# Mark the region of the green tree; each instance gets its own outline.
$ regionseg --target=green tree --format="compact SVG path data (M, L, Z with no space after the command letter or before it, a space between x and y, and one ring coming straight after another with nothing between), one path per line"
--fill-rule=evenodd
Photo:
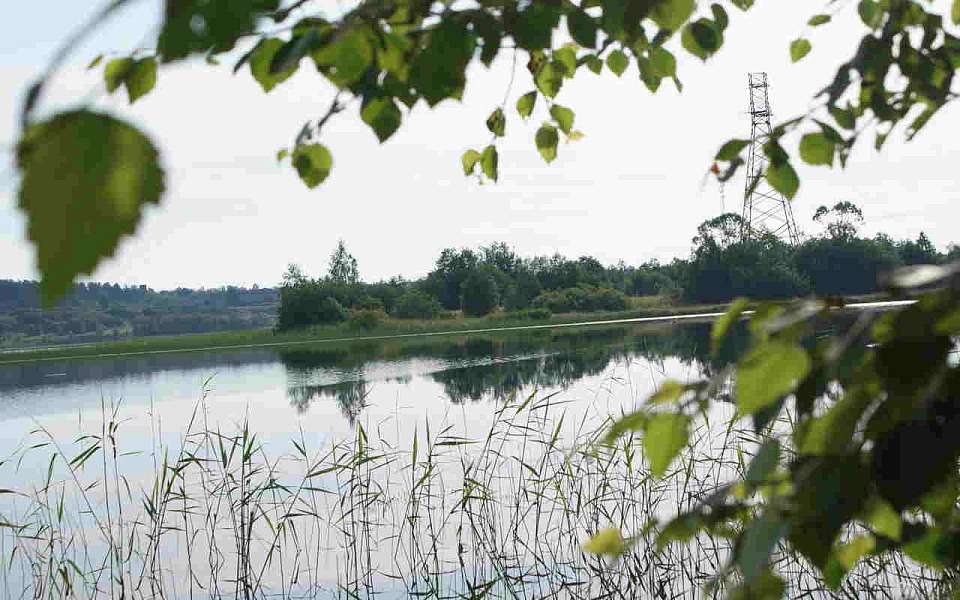
M818 208L813 216L814 221L823 225L828 236L835 240L850 240L857 236L859 226L865 222L861 209L850 201L842 201L829 208L823 205Z
M328 278L331 282L341 284L356 284L359 280L359 276L356 258L351 255L346 249L345 242L339 239L335 249L330 258L328 270Z
M461 301L464 314L470 316L483 316L489 313L499 305L499 293L494 275L487 269L476 269L464 279L461 289Z

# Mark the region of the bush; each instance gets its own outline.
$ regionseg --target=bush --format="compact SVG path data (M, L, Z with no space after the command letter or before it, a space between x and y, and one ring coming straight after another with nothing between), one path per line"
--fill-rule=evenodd
M278 317L277 330L283 330L320 324L329 324L341 322L346 319L348 315L346 310L340 302L324 286L314 283L306 283L282 287L280 291L280 304L278 310Z
M384 304L381 299L371 295L365 295L358 300L356 307L358 309L376 311L384 311Z
M510 318L528 320L541 320L548 319L552 316L552 312L547 308L542 307L538 308L528 308L510 313L506 313L506 317Z
M437 299L419 290L412 289L406 292L398 298L394 307L393 316L402 319L434 319L441 313L442 307Z
M497 286L494 277L488 272L481 270L476 270L467 277L461 286L461 302L463 313L469 316L483 316L489 313L498 306L499 299Z
M627 309L627 298L622 292L609 288L575 287L562 290L542 293L533 301L532 307L546 309L554 313L605 311L618 311Z
M369 331L380 325L385 321L386 315L382 310L376 309L363 309L352 311L348 320L348 324L351 328Z

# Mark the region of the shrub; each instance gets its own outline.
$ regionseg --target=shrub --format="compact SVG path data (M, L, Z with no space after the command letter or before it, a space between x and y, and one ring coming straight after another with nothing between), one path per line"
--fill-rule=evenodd
M278 317L277 330L283 330L320 324L339 323L347 318L347 311L339 301L323 286L312 282L282 287L280 293L280 304L278 310Z
M493 276L488 272L481 270L476 270L467 277L461 286L461 303L464 314L470 316L484 316L497 307L499 301L497 285Z
M547 308L541 307L539 308L528 308L511 313L507 313L507 316L518 319L539 320L548 319L552 316L552 312Z
M532 302L533 308L544 308L554 313L627 310L627 298L622 292L609 288L575 287L541 294Z
M432 319L437 317L441 313L442 307L437 299L419 290L411 289L406 292L397 299L392 316L403 319Z
M380 298L370 295L365 295L358 300L356 307L357 309L379 311L384 311L384 303Z
M348 320L348 325L352 328L364 330L368 331L373 329L382 324L387 315L381 310L377 309L361 309L352 311Z

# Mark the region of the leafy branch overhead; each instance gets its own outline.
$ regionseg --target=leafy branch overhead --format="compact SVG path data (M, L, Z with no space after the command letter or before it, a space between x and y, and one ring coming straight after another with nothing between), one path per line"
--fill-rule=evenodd
M753 0L727 0L711 3L686 0L554 0L452 3L417 0L362 0L347 11L316 0L300 0L287 5L277 0L166 0L163 23L153 44L128 56L105 61L103 76L109 92L124 87L131 103L140 99L157 85L159 67L202 56L212 67L229 60L235 73L248 72L265 93L273 92L307 67L339 93L329 112L307 121L287 151L298 174L310 188L324 182L334 163L329 149L319 143L325 123L348 106L359 106L359 116L380 142L387 142L403 125L406 113L420 102L432 107L445 100L462 98L474 62L489 67L502 53L509 53L516 65L525 65L531 88L516 102L517 113L526 120L541 110L545 118L531 143L547 163L558 158L560 134L573 141L583 134L573 129L574 109L557 102L566 82L586 70L623 77L632 71L654 93L666 78L681 89L675 53L680 49L706 62L722 48L737 12L752 9ZM863 0L855 7L866 31L852 57L841 66L821 94L823 114L805 115L777 127L769 147L771 184L791 198L799 188L799 179L781 139L793 130L813 126L822 137L806 138L800 149L801 160L820 165L842 164L868 122L875 127L878 148L894 126L907 119L906 134L913 137L940 108L954 98L951 87L956 66L960 63L960 41L944 28L945 17L912 0ZM473 173L472 164L481 164L482 177L495 180L500 176L495 141L507 134L513 113L506 105L494 108L486 125L494 138L473 151L486 158L472 162L472 154L463 155L464 172ZM815 45L813 28L830 25L830 15L813 15L808 22L809 32L789 45L794 60L801 60ZM40 209L64 215L65 199L22 198L31 191L24 186L20 199L31 220ZM97 182L77 162L63 166L94 195L84 201L94 203L98 193ZM31 123L45 83L43 79L28 92L22 122ZM739 153L723 152L717 160L729 162L721 177L731 178L741 161ZM34 161L20 165L24 178L48 166ZM904 84L893 88L888 75L894 68L904 75ZM87 27L64 47L64 54L95 27ZM130 0L119 0L98 16L104 18ZM133 196L124 200L139 205L155 199ZM947 18L958 19L957 6ZM159 162L142 168L159 169Z

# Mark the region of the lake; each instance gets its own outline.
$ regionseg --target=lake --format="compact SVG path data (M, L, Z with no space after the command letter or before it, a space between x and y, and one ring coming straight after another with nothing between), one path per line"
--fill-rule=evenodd
M28 363L0 367L0 456L8 457L0 469L0 488L21 491L0 503L6 523L30 523L48 545L0 535L0 555L19 547L19 559L4 564L6 596L71 587L99 594L181 597L482 597L701 597L703 585L722 568L729 549L727 541L700 536L657 553L645 527L651 518L667 519L734 476L757 442L749 428L727 427L733 407L717 404L674 473L660 481L651 480L633 443L612 451L596 444L608 420L642 403L666 378L685 381L716 373L746 347L746 333L736 330L718 356L710 356L709 323L603 326L195 353L160 354L120 359ZM593 532L612 525L637 534L637 544L616 564L583 554L579 546ZM928 580L850 574L847 590L925 594ZM777 566L801 589L827 598L808 566L787 557Z

